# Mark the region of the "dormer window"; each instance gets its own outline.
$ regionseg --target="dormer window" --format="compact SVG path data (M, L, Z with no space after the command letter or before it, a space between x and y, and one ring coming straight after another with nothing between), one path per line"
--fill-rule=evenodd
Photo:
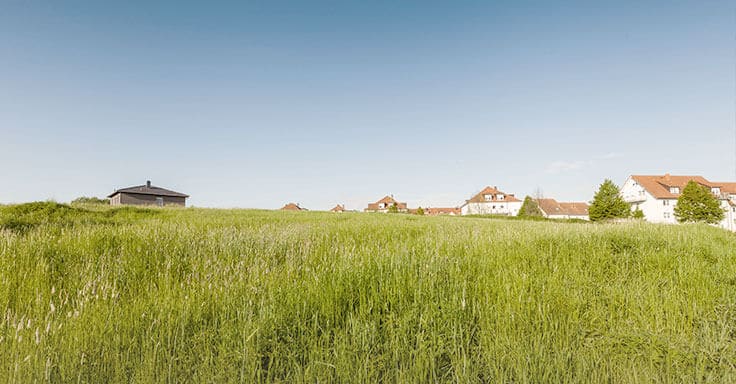
M718 195L720 194L720 188L716 187L712 187L714 188L711 188L712 193Z
M492 201L493 199L493 195L489 194L485 194L487 195L484 195L485 200L488 201Z
M382 209L386 208L386 204L384 203L379 203L379 208Z
M497 195L498 200L504 200L504 195L502 194L498 194L500 195Z
M670 187L670 193L673 194L679 194L680 192L680 188L678 187Z

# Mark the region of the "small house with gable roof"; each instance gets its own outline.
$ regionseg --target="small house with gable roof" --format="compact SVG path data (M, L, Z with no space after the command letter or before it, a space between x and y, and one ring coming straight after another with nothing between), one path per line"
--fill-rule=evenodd
M145 185L135 186L117 190L108 196L111 205L142 205L165 206L169 205L180 206L185 206L188 195L151 185L151 181L147 181Z

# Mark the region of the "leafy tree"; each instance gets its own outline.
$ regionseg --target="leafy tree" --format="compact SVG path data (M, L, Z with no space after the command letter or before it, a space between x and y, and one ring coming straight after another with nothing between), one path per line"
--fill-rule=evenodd
M691 180L685 187L680 196L674 209L675 216L679 222L703 222L715 224L724 219L724 210L722 209L718 200L711 192L709 188L701 185Z
M422 207L418 207L418 208L415 213L417 214L415 215L424 215L425 213Z
M536 200L529 196L526 196L520 209L517 215L519 217L543 217L543 214Z
M633 212L632 215L633 218L641 220L645 219L645 216L643 212L640 208L637 207Z
M620 196L618 187L610 179L606 179L600 186L594 197L593 201L589 208L589 217L591 221L598 221L612 219L629 217L630 213L630 208L628 203Z
M388 213L398 213L399 211L397 205L394 203L393 203L389 206L388 211Z

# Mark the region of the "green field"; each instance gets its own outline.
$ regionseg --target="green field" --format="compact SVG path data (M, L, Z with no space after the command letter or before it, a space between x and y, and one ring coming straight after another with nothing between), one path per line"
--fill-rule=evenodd
M99 208L87 210L46 203L0 207L0 382L402 382L736 382L736 235L704 225L662 226L643 224L599 224L377 214L297 213L245 210Z

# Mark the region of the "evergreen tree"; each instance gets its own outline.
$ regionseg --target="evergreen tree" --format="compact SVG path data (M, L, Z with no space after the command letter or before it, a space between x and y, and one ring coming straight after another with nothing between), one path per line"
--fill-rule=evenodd
M598 221L619 218L625 218L630 216L630 208L628 203L620 196L618 187L611 180L606 179L600 186L594 197L593 201L589 208L589 217L591 221Z
M424 215L425 213L422 207L418 207L418 208L415 213L418 215Z
M517 215L519 217L543 217L543 214L536 200L535 200L529 196L526 196L520 209Z
M715 224L724 219L724 210L722 209L718 200L711 192L709 188L690 180L683 190L674 209L675 216L679 222L703 222Z

